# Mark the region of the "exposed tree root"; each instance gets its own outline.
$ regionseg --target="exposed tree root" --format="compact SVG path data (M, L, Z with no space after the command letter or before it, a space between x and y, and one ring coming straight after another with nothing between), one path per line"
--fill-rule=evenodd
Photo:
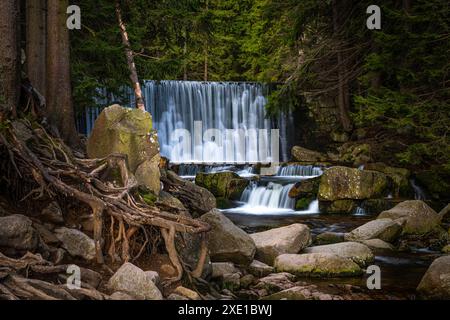
M51 137L44 128L36 123L32 123L25 119L16 121L0 131L0 150L4 148L8 156L0 158L0 161L7 162L8 174L6 179L14 189L19 185L13 179L25 180L35 187L22 198L24 199L31 197L35 199L61 197L74 199L88 206L92 210L94 225L94 238L96 249L96 261L103 264L105 258L102 247L105 237L109 238L107 253L113 262L119 256L124 262L134 259L141 255L149 241L146 229L154 227L161 231L170 259L177 271L177 275L172 281L181 279L183 270L175 245L175 232L203 234L209 231L209 225L181 214L174 214L149 205L143 201L137 190L137 182L134 176L128 171L126 155L114 154L102 159L85 159L78 157L59 139ZM45 291L35 292L28 287L35 284L13 278L6 283L17 282L22 293L47 298ZM134 257L131 256L130 245L131 238L143 233L146 240ZM205 245L203 245L199 263L192 274L196 277L201 275L206 253ZM14 291L10 292L3 288L4 296L17 295ZM104 234L105 229L109 236ZM0 166L5 167L4 162Z

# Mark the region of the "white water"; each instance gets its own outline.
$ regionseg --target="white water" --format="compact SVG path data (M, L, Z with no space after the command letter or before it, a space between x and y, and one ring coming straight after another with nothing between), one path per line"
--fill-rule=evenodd
M306 178L310 178L319 176L323 174L323 170L319 167L314 167L310 165L306 166L298 165L286 165L288 166L283 166L278 169L278 176L289 177L296 177L298 176Z
M178 168L178 175L183 178L188 179L194 179L198 172L209 173L213 173L229 171L235 172L237 174L242 177L251 177L255 176L253 167L249 165L239 167L232 165L209 165L187 164L180 164Z
M415 200L426 200L426 195L422 188L416 184L415 180L413 179L411 179L410 182L412 188L413 188L415 195Z
M223 163L278 162L279 142L272 131L274 127L271 120L266 117L265 106L267 102L266 97L268 90L265 85L256 83L175 81L146 81L143 89L146 100L146 107L152 114L155 128L158 132L158 136L162 155L168 157L172 163L191 163L200 162ZM221 133L212 133L210 129L218 129ZM227 129L235 130L227 133ZM190 132L190 137L184 133ZM239 141L245 141L243 146ZM201 132L197 137L196 132ZM201 127L197 124L201 121Z

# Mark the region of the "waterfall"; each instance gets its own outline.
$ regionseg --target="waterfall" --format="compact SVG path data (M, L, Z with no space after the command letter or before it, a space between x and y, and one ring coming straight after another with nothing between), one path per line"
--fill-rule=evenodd
M319 176L323 174L323 170L319 167L314 167L310 165L306 166L300 165L288 165L279 168L278 173L279 176L293 176L312 177Z
M289 191L293 186L295 184L288 184L284 186L276 183L271 182L266 186L258 186L255 184L250 185L243 193L241 197L241 201L245 202L250 207L263 207L275 209L294 209L295 200L289 197L288 196Z
M249 177L254 176L254 168L250 165L239 166L231 165L211 165L189 164L179 164L177 172L180 177L187 178L194 178L199 172L206 173L214 173L228 171L236 172L239 176L244 177Z
M222 163L257 163L279 162L279 138L273 121L267 118L265 108L268 89L266 85L256 83L222 82L170 81L145 81L143 92L146 100L146 107L152 114L155 128L158 132L158 136L162 155L168 157L172 163L190 163L199 162Z
M410 184L414 191L415 195L415 200L426 200L426 195L422 188L418 185L416 183L415 179L410 179Z

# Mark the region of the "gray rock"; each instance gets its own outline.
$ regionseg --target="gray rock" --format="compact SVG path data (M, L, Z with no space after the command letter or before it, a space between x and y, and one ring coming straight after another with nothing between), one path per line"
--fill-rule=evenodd
M298 254L284 254L277 257L274 264L277 271L282 272L288 272L300 276L323 277L340 277L361 275L362 271L361 268L354 262L350 259L335 254L322 252L320 253Z
M171 293L167 298L167 300L190 300L186 297L175 293Z
M94 240L92 239L82 232L76 229L71 229L62 227L55 229L55 234L57 238L61 241L62 247L68 251L70 255L74 256L81 257L86 260L94 260L96 253Z
M152 300L160 300L163 298L161 293L154 283L144 271L130 263L124 263L110 279L108 283L109 288L115 291L121 291L139 299Z
M450 255L446 255L438 258L432 263L421 280L417 288L417 290L420 296L426 299L439 299L446 300L450 299Z
M273 264L274 259L280 254L289 253L297 253L303 249L311 243L311 237L309 228L305 225L296 223L288 226L277 228L262 232L255 233L250 235L254 241L257 249L256 258L261 261L268 264Z
M154 271L145 271L145 273L149 280L151 280L155 285L159 285L160 281L160 277L158 272Z
M286 272L275 273L271 274L258 280L255 286L256 289L262 289L267 292L271 293L283 290L294 287L296 285L292 282L295 280L295 276L293 274Z
M347 258L352 260L359 265L363 267L369 264L374 261L374 256L370 249L365 245L361 243L353 242L343 242L334 244L317 246L306 248L302 253L328 253L333 254L339 256L343 258Z
M211 230L209 233L208 244L211 260L215 262L232 262L241 265L249 265L253 260L255 254L256 248L254 241L247 233L235 225L217 209L214 209L200 217L201 220L211 225Z
M223 287L232 291L239 289L240 285L240 281L241 275L238 273L233 273L231 274L225 274L222 279L222 283Z
M226 274L228 274L237 273L238 271L234 264L230 262L216 262L212 263L212 273L211 277L214 278L221 278Z
M377 219L368 222L365 224L353 230L349 233L345 234L345 241L353 241L375 239L380 239L387 242L391 242L396 240L400 235L402 231L401 225L391 219Z
M266 264L257 260L253 260L252 262L247 269L247 271L256 277L264 277L272 273L273 273L274 269L273 267Z
M4 217L0 217L0 247L9 248L22 251L34 251L38 247L40 242L38 234L32 225L32 221L27 217L19 214Z
M325 232L318 235L317 236L315 240L315 244L320 245L330 244L343 242L345 241L344 237L344 233L332 232Z
M403 234L424 234L429 232L439 225L441 218L435 211L424 202L420 200L409 200L400 203L390 210L384 211L376 218L381 219L389 218L397 221L403 225Z

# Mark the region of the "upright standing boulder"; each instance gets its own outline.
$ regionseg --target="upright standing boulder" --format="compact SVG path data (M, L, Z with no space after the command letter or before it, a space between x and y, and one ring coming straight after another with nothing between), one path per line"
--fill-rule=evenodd
M441 218L435 211L424 202L420 200L409 200L400 203L390 210L384 211L376 218L379 219L383 219L387 218L395 220L403 224L403 234L425 234L432 230L439 225Z
M155 132L152 129L152 120L151 116L148 112L138 109L125 108L118 105L113 105L104 109L95 122L93 130L88 140L87 147L87 153L90 158L102 158L114 153L119 153L127 155L129 168L135 174L137 179L140 184L145 185L154 192L158 193L160 189L160 182L159 163L160 159L159 146Z
M206 222L211 226L211 230L208 235L208 247L210 254L211 260L217 262L232 262L239 265L249 265L253 260L255 254L256 248L254 241L247 233L235 225L217 209L214 209L200 217L200 220Z
M298 253L311 243L311 236L309 228L305 225L296 223L288 226L272 229L262 232L254 233L250 235L254 241L257 249L256 258L265 263L272 265L275 259L279 255L289 253Z

